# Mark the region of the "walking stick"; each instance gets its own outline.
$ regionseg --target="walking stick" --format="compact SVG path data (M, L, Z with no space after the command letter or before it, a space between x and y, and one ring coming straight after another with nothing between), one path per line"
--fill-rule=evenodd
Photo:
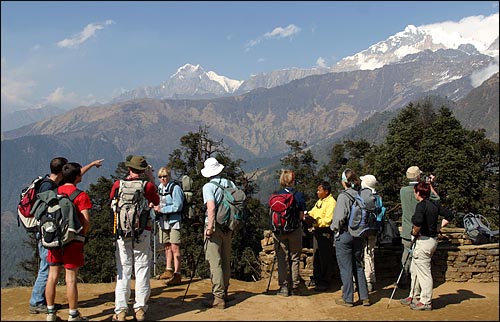
M389 308L389 305L393 297L398 286L398 284L401 278L405 267L408 260L412 254L414 247L416 243L417 237L416 239L415 237L411 243L409 251L407 256L403 264L403 266L401 271L399 275L397 280L394 285L395 286L392 293L386 308Z
M266 290L266 293L268 293L274 269L275 264L277 260L277 253L276 251L273 259L273 263L272 266L268 283ZM273 240L273 243L277 243L275 242L277 241L274 236L272 236ZM268 241L266 245L267 247L269 244L269 238ZM278 250L279 252L279 248L278 246ZM276 247L275 248L276 250Z
M157 223L155 219L156 218L156 214L154 210L154 209L151 208L151 215L153 218L153 223L154 227L153 232L153 240L154 238L153 245L153 254L154 252L153 261L153 274L156 278L157 272L157 227Z
M268 284L266 289L266 293L269 292L269 289L273 273L275 264L277 260L277 258L276 253L273 260L273 262L271 270L269 279Z
M194 267L192 272L191 275L190 280L187 286L185 293L183 297L182 302L184 302L186 296L190 285L194 277L196 269L201 258L204 252L204 248L205 249L208 242L208 238L206 238L202 250L201 250Z

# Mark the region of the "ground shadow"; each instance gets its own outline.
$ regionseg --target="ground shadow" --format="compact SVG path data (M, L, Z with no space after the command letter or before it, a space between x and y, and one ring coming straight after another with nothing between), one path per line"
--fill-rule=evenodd
M458 293L443 294L438 297L433 299L432 303L433 309L439 309L451 304L459 304L464 301L474 298L485 298L485 296L477 294L468 290L460 289L456 291Z

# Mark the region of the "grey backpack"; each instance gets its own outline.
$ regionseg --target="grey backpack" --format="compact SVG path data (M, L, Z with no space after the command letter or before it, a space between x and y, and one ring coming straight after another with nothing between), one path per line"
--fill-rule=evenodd
M138 239L146 227L150 214L150 209L145 194L145 187L148 181L140 180L120 180L116 203L117 223L117 235L123 238L131 238Z

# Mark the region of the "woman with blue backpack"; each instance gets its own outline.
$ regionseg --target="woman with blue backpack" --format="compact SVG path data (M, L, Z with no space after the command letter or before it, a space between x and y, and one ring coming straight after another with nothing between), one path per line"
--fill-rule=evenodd
M353 237L348 229L351 207L359 196L360 184L360 180L352 169L345 169L342 174L342 179L341 183L345 190L338 195L333 217L332 225L329 227L335 232L335 239L336 257L340 272L342 284L342 298L334 300L336 304L348 307L354 307L354 288L353 275L356 282L360 300L364 306L369 306L370 302L368 296L367 284L363 266L363 256L364 238L360 237Z

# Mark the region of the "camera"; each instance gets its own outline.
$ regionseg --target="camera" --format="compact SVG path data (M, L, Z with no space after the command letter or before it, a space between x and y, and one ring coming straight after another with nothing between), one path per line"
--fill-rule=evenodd
M435 180L435 175L431 174L427 175L422 175L421 177L421 181L424 182L431 184L436 187L437 187L438 184L437 183Z

